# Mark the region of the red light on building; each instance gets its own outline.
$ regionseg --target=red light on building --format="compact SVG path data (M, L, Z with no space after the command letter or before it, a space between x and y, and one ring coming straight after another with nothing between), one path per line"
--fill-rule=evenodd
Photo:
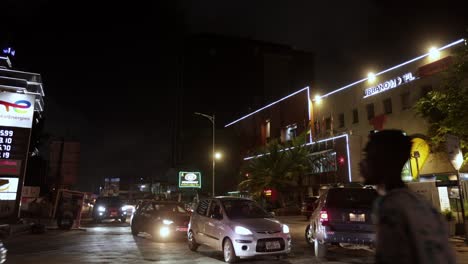
M343 156L341 156L338 158L338 162L340 166L344 165L345 161L345 160Z

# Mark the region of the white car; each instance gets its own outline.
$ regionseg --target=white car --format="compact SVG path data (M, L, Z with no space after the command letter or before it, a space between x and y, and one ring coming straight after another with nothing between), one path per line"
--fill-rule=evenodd
M205 245L223 252L225 262L234 262L239 258L246 258L261 255L270 255L285 256L291 251L291 238L288 226L281 223L263 209L254 201L249 199L233 197L216 197L200 201L195 211L192 213L188 228L188 245L190 250L196 251L199 245Z

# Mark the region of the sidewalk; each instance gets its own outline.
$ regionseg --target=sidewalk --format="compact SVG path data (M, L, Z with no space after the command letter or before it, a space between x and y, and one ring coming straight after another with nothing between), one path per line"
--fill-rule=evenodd
M452 237L449 239L452 244L454 249L456 253L457 263L464 264L468 264L468 244L465 243L465 239L464 237L456 236L454 237Z

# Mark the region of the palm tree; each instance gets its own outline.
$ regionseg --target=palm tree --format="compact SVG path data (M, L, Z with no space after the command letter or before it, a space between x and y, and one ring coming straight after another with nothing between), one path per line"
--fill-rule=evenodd
M238 185L240 190L248 190L254 198L260 198L265 189L270 188L277 190L278 194L278 199L282 206L285 206L284 194L294 188L302 185L302 178L308 171L310 167L309 154L308 148L305 144L304 137L300 136L283 145L275 141L271 142L262 152L262 156L252 159L247 162L242 170L243 175L248 173L249 177ZM303 190L299 188L299 193L302 195Z

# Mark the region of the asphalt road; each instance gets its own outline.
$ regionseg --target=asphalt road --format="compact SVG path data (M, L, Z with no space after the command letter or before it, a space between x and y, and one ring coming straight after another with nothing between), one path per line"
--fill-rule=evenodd
M198 252L191 252L187 247L186 242L182 240L178 241L161 243L155 242L143 235L136 237L131 235L129 225L116 222L103 222L105 223L85 226L83 231L79 230L68 231L50 230L43 234L25 234L3 241L8 250L7 263L19 263L23 264L32 263L48 263L52 264L59 263L148 263L152 262L165 263L222 263L222 253L214 251L206 247L200 247ZM307 223L303 217L279 218L290 226L293 242L293 249L291 255L285 259L277 260L273 257L265 257L256 259L242 260L238 263L254 263L258 264L285 263L373 263L372 252L362 249L354 250L335 247L330 248L326 259L315 259L312 249L304 240L304 230Z

